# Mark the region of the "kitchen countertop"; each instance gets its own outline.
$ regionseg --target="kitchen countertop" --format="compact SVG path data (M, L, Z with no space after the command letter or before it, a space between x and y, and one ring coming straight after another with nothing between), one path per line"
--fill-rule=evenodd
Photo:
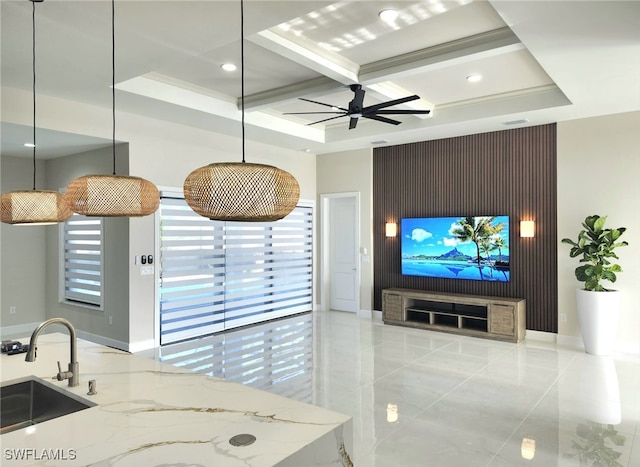
M70 358L69 336L61 333L40 335L36 362L25 362L25 354L10 355L1 354L1 382L34 375L97 404L97 406L0 436L1 456L0 463L4 466L41 465L59 466L92 465L124 466L189 465L224 467L243 466L352 466L352 422L348 416L248 387L195 373L153 360L79 339L77 348L81 383L73 388L51 379L57 372L57 360L65 371ZM249 446L237 447L230 444L229 439L236 434L253 434L257 440ZM97 395L87 396L88 380L95 380ZM18 339L24 344L30 342L28 338Z

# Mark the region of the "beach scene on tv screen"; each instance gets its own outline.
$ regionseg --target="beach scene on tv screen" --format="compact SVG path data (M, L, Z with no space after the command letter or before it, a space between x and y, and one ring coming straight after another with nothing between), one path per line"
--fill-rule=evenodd
M401 220L401 240L402 274L407 275L457 279L480 280L506 282L510 280L509 261L509 216L475 216L471 217L407 218Z

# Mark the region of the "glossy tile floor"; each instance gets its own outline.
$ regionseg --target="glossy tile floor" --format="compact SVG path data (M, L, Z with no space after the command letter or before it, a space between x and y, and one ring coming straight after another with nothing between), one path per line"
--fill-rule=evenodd
M470 467L481 466L640 466L640 355L618 354L611 357L595 357L574 349L528 340L519 345L386 325L377 320L341 312L315 312L165 347L155 351L155 358L351 415L353 419L355 465L367 467L452 466Z

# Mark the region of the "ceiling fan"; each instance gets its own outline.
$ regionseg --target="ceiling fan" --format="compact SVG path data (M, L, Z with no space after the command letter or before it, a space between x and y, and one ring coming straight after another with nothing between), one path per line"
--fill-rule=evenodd
M396 125L402 122L382 116L383 115L425 114L429 114L431 110L390 110L384 108L420 99L420 96L414 95L381 103L365 107L363 105L365 91L360 84L353 84L349 87L354 93L354 97L349 103L347 108L337 106L324 103L303 98L298 98L301 100L325 106L335 110L332 112L293 112L285 113L285 115L324 114L335 114L336 116L328 118L307 124L311 125L339 118L346 116L350 117L349 125L349 129L355 128L360 117Z

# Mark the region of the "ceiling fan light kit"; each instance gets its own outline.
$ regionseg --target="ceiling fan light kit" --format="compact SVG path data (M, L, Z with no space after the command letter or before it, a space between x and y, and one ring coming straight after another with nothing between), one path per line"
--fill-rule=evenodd
M115 101L115 1L112 0L112 120L112 155L113 175L85 175L74 180L69 184L65 193L65 198L72 211L85 216L106 217L142 217L153 213L159 208L160 196L157 187L152 183L140 177L116 174Z
M285 217L297 206L300 190L297 180L288 172L270 165L245 162L244 48L244 15L243 0L240 0L241 27L241 104L242 126L242 162L213 163L192 171L185 180L183 189L186 202L197 214L214 220L227 221L260 222L276 221Z
M48 225L62 222L70 218L73 214L62 195L56 191L36 190L36 70L35 7L35 3L40 3L44 0L31 0L33 4L32 13L33 91L33 141L30 145L33 149L33 190L19 190L3 193L0 197L0 218L1 222L13 225Z
M334 111L330 112L294 112L284 113L287 115L333 114L335 116L327 118L307 124L308 126L329 121L343 117L349 117L349 130L356 128L359 118L365 118L394 125L398 125L402 122L383 116L386 115L406 115L429 114L431 110L424 110L402 109L395 110L386 108L396 105L402 104L420 99L418 95L409 96L364 107L364 101L365 91L360 84L351 84L350 89L354 93L354 97L349 103L347 108L337 106L303 98L298 99L328 107Z

